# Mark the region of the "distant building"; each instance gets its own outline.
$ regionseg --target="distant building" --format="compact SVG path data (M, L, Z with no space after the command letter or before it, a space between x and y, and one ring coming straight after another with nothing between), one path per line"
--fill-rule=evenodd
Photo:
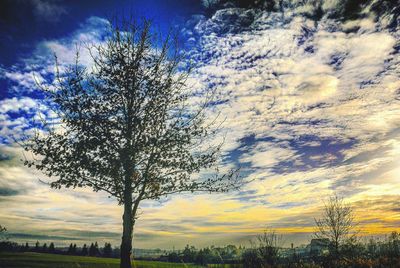
M330 243L329 239L312 239L310 245L310 254L313 255L323 255L329 252L329 247Z
M278 253L280 257L284 258L301 257L303 258L308 256L309 254L309 244L308 246L304 246L304 245L297 247L293 247L295 246L291 245L291 248L280 248Z
M142 249L134 248L132 252L133 256L136 258L155 259L159 258L160 256L165 255L170 252L172 251L170 250L152 249Z

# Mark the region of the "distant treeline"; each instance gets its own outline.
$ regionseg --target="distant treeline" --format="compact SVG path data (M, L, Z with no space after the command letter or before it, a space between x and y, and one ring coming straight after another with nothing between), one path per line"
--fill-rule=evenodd
M105 243L103 247L99 247L98 243L96 242L89 245L85 244L80 248L75 244L71 243L68 248L56 248L53 242L49 243L50 244L45 243L41 244L38 241L32 246L27 243L21 245L11 241L6 240L0 242L0 251L25 252L32 252L43 253L58 254L69 255L82 256L105 257L109 258L114 257L119 257L120 252L118 248L113 249L110 243Z
M150 255L149 253L145 258L142 253L134 258L137 259L141 259L156 260L170 262L206 264L211 263L238 263L241 255L245 248L240 246L230 245L223 247L215 247L213 246L201 249L197 249L193 246L188 245L182 250L177 250L166 253L161 250L157 251L159 254ZM118 258L120 254L120 251L119 247L112 248L111 243L105 243L103 247L99 247L98 242L83 245L82 247L78 247L76 243L72 243L67 247L55 247L54 242L40 244L38 240L33 246L28 243L22 244L18 244L11 241L5 240L0 242L0 251L17 252L31 252L57 254L67 255L82 256L104 257L109 258Z
M159 258L160 261L165 261L177 263L194 263L202 265L213 264L233 264L241 262L241 257L243 253L246 249L240 246L230 245L223 247L217 247L213 246L200 249L197 249L193 246L187 245L184 250L180 251L175 251L171 252L166 255Z

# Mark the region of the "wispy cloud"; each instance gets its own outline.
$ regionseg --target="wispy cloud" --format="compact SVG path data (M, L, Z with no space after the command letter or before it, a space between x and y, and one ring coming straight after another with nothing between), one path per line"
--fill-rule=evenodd
M328 16L332 7L322 6L327 14L317 22L305 15L311 6L298 4L282 12L271 12L230 8L218 10L212 18L196 16L184 33L191 44L190 56L198 63L189 82L199 91L211 88L216 90L217 98L210 112L218 109L226 119L222 130L227 133L224 154L226 166L242 165L244 177L250 181L240 192L213 196L202 195L171 197L166 201L145 203L136 229L137 247L171 247L170 241L173 236L176 246L194 243L201 245L245 241L268 225L283 233L288 233L299 242L313 232L313 219L320 213L324 198L332 192L337 192L351 202L366 233L379 233L387 231L398 223L398 181L400 154L400 119L399 90L400 59L398 49L399 33L388 28L386 18L376 21L370 16L346 22ZM120 233L121 208L104 194L94 194L88 189L55 191L39 182L40 174L15 163L22 154L13 144L3 143L0 164L0 195L1 221L7 226L15 226L13 232L17 234L37 233L62 237L79 237L85 242L87 230L96 231L90 238L96 236L111 240L114 234ZM102 18L92 18L80 29L64 39L41 42L34 57L25 60L23 65L3 71L15 96L0 101L0 117L2 121L1 137L17 132L30 125L26 118L34 117L38 103L32 94L36 89L32 75L44 80L52 76L54 62L48 58L49 52L56 52L61 62L68 63L73 59L76 44L82 42L102 43L107 24ZM82 53L83 62L90 64L89 57ZM64 230L58 230L57 226L69 226ZM42 109L43 116L52 116ZM118 235L113 242L118 243Z
M67 13L67 8L62 5L59 0L31 0L31 3L33 7L33 12L37 18L43 20L53 22L57 22L61 20L62 15L68 14Z

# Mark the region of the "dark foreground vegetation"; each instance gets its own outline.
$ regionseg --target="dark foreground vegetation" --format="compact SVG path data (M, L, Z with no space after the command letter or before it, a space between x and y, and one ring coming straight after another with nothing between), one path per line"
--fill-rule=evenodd
M273 234L267 234L267 238L256 247L246 250L242 256L242 262L245 267L333 267L342 268L349 267L359 268L386 267L400 267L400 233L393 232L383 240L370 239L368 242L362 242L356 239L349 240L341 244L337 247L330 241L326 239L312 239L310 244L304 247L287 249L283 248L279 248L271 242L275 235Z

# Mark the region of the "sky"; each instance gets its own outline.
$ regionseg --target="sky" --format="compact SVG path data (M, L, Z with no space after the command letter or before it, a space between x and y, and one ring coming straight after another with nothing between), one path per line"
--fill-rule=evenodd
M49 180L38 172L22 166L23 152L12 140L32 131L32 120L39 117L50 118L54 115L41 102L37 82L45 84L54 72L54 52L63 64L71 63L76 47L86 43L101 44L107 34L108 18L118 14L150 17L162 32L169 28L178 29L188 56L196 63L189 81L194 90L215 90L217 99L209 113L219 112L226 118L221 130L227 135L223 150L223 162L226 168L241 166L242 179L249 182L238 191L214 195L180 195L142 204L138 223L135 227L134 248L181 248L188 243L199 247L211 245L244 244L268 227L284 235L284 243L300 245L310 239L315 228L314 219L320 217L324 202L332 194L338 194L353 207L362 236L386 234L394 230L400 231L400 20L398 7L391 1L376 0L359 1L362 5L348 4L356 1L334 0L280 1L264 7L249 1L156 1L86 1L30 0L26 1L1 1L0 8L0 224L7 227L10 239L21 242L54 241L56 245L81 244L94 241L120 243L122 208L104 193L94 193L89 189L51 189L40 180ZM82 63L90 64L89 55L82 51Z

